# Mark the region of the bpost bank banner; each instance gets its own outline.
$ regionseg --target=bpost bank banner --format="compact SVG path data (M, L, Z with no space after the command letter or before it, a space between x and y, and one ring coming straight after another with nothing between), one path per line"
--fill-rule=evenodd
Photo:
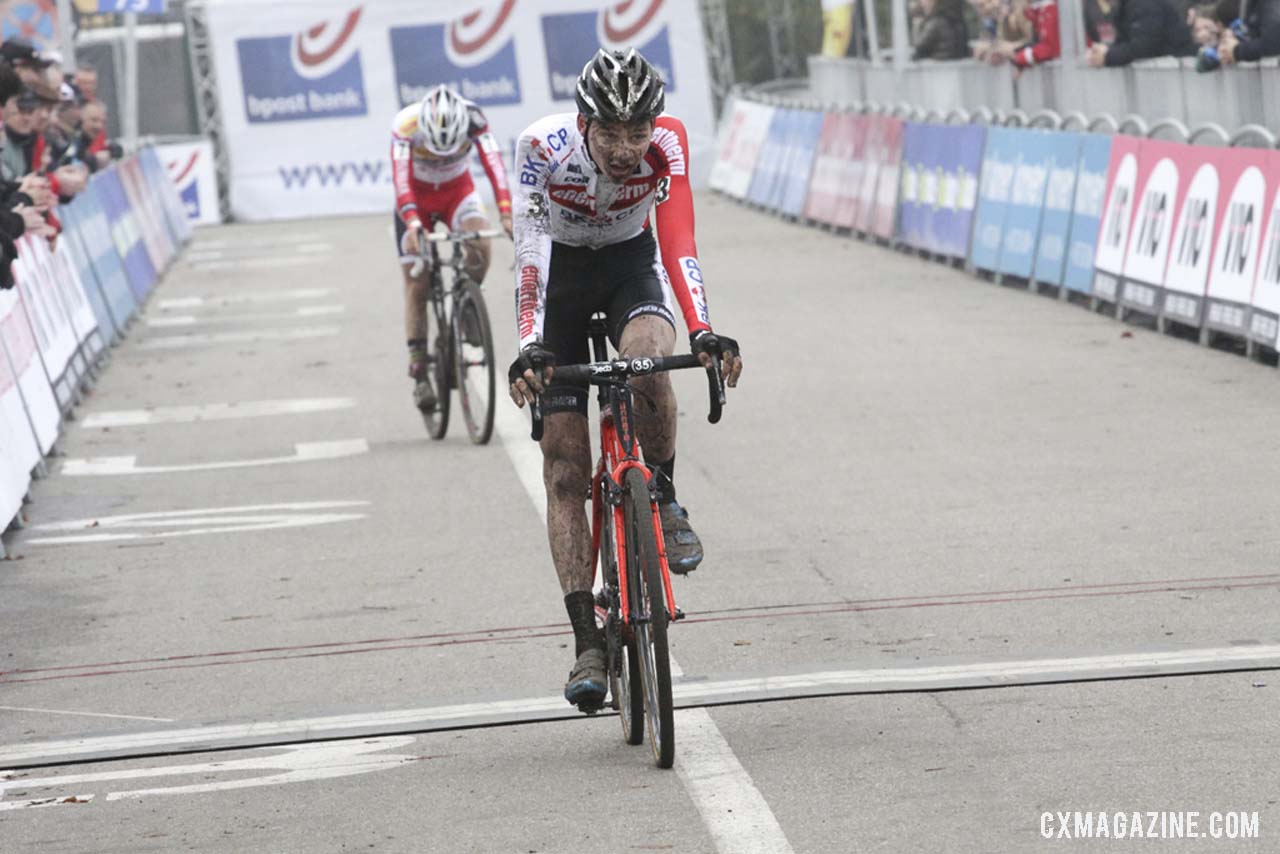
M188 220L191 224L218 224L221 220L219 210L213 147L209 141L156 146L157 152L177 191Z
M573 82L597 48L637 47L661 70L668 84L667 110L683 120L689 132L692 181L705 184L716 147L704 42L696 0L365 0L278 0L209 0L209 15L230 164L232 214L246 220L391 211L393 204L389 151L391 125L396 113L439 83L449 84L483 108L501 145L509 153L522 129L545 115L574 111Z

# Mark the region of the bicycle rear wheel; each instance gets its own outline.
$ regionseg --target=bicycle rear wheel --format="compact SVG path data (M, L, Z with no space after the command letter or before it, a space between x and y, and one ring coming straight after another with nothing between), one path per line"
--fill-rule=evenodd
M492 435L494 416L496 380L494 346L490 322L482 291L475 282L468 282L455 305L452 333L457 344L455 356L456 384L459 394L462 414L471 440L476 444L486 444Z
M430 297L427 303L427 315L425 324L428 338L428 351L431 356L430 376L437 398L437 403L433 411L421 413L431 439L439 440L444 438L447 432L450 412L450 388L453 376L453 346L449 323L443 314L446 310L444 301Z
M624 511L626 521L628 574L633 625L651 747L657 767L672 768L675 752L673 702L667 632L669 619L647 481L638 469L630 469L625 478L626 496Z

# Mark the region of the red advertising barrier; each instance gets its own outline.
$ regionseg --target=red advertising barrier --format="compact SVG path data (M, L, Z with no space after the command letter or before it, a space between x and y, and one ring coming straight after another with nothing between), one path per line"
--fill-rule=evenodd
M904 124L899 118L881 117L881 129L880 166L875 197L874 218L871 231L875 236L888 240L892 239L895 231Z
M843 117L842 134L845 144L846 155L838 201L835 210L835 221L838 226L852 230L857 228L861 200L860 196L863 177L870 166L867 157L867 141L872 118L868 116L850 114Z
M1094 264L1095 272L1092 290L1093 296L1113 303L1118 294L1133 217L1139 177L1139 158L1142 144L1141 140L1125 136L1115 136L1112 141L1110 160L1107 176L1106 200L1100 225Z
M842 175L848 156L845 151L846 143L842 132L843 114L829 113L825 117L815 157L804 214L808 219L827 224L834 224L834 215L840 192L843 186Z
M1265 156L1268 162L1266 170L1271 186L1269 205L1265 210L1262 225L1263 243L1251 298L1249 339L1273 348L1280 348L1280 155L1268 151Z
M1203 320L1203 327L1242 337L1248 337L1250 311L1263 243L1263 220L1277 185L1274 155L1264 151L1247 149L1231 152L1231 173L1224 173L1217 211L1217 225Z
M1136 208L1124 260L1121 283L1117 296L1119 305L1152 315L1158 314L1163 301L1163 288L1174 228L1175 214L1182 206L1190 179L1203 159L1194 147L1163 141L1149 140L1143 142L1138 157Z

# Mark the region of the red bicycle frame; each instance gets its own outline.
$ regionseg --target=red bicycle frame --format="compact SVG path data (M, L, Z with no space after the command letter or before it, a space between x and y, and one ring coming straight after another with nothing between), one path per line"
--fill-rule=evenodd
M592 554L598 572L602 565L600 550L606 502L603 490L607 478L612 493L620 495L627 472L632 469L640 470L648 485L653 473L639 458L639 446L637 441L632 441L632 449L629 454L619 438L612 407L602 410L600 422L601 455L592 482ZM620 608L624 625L630 624L629 592L626 568L626 529L623 506L618 502L612 508L611 520L617 552L617 558ZM674 617L678 612L674 598L661 523L656 502L650 501L652 523L654 528L668 614Z

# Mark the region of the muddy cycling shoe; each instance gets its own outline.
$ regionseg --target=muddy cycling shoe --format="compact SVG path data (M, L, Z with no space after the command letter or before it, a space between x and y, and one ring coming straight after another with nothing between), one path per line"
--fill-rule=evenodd
M413 398L415 406L423 413L429 413L435 410L438 400L434 389L429 379L424 376L416 381L413 391Z
M569 703L578 706L579 710L586 713L593 713L600 710L603 706L607 692L606 655L603 649L592 647L584 651L578 658L570 674L564 690L564 696Z
M697 568L704 556L701 542L689 523L687 511L674 501L659 504L659 514L663 531L666 554L670 571L677 574L686 574Z

